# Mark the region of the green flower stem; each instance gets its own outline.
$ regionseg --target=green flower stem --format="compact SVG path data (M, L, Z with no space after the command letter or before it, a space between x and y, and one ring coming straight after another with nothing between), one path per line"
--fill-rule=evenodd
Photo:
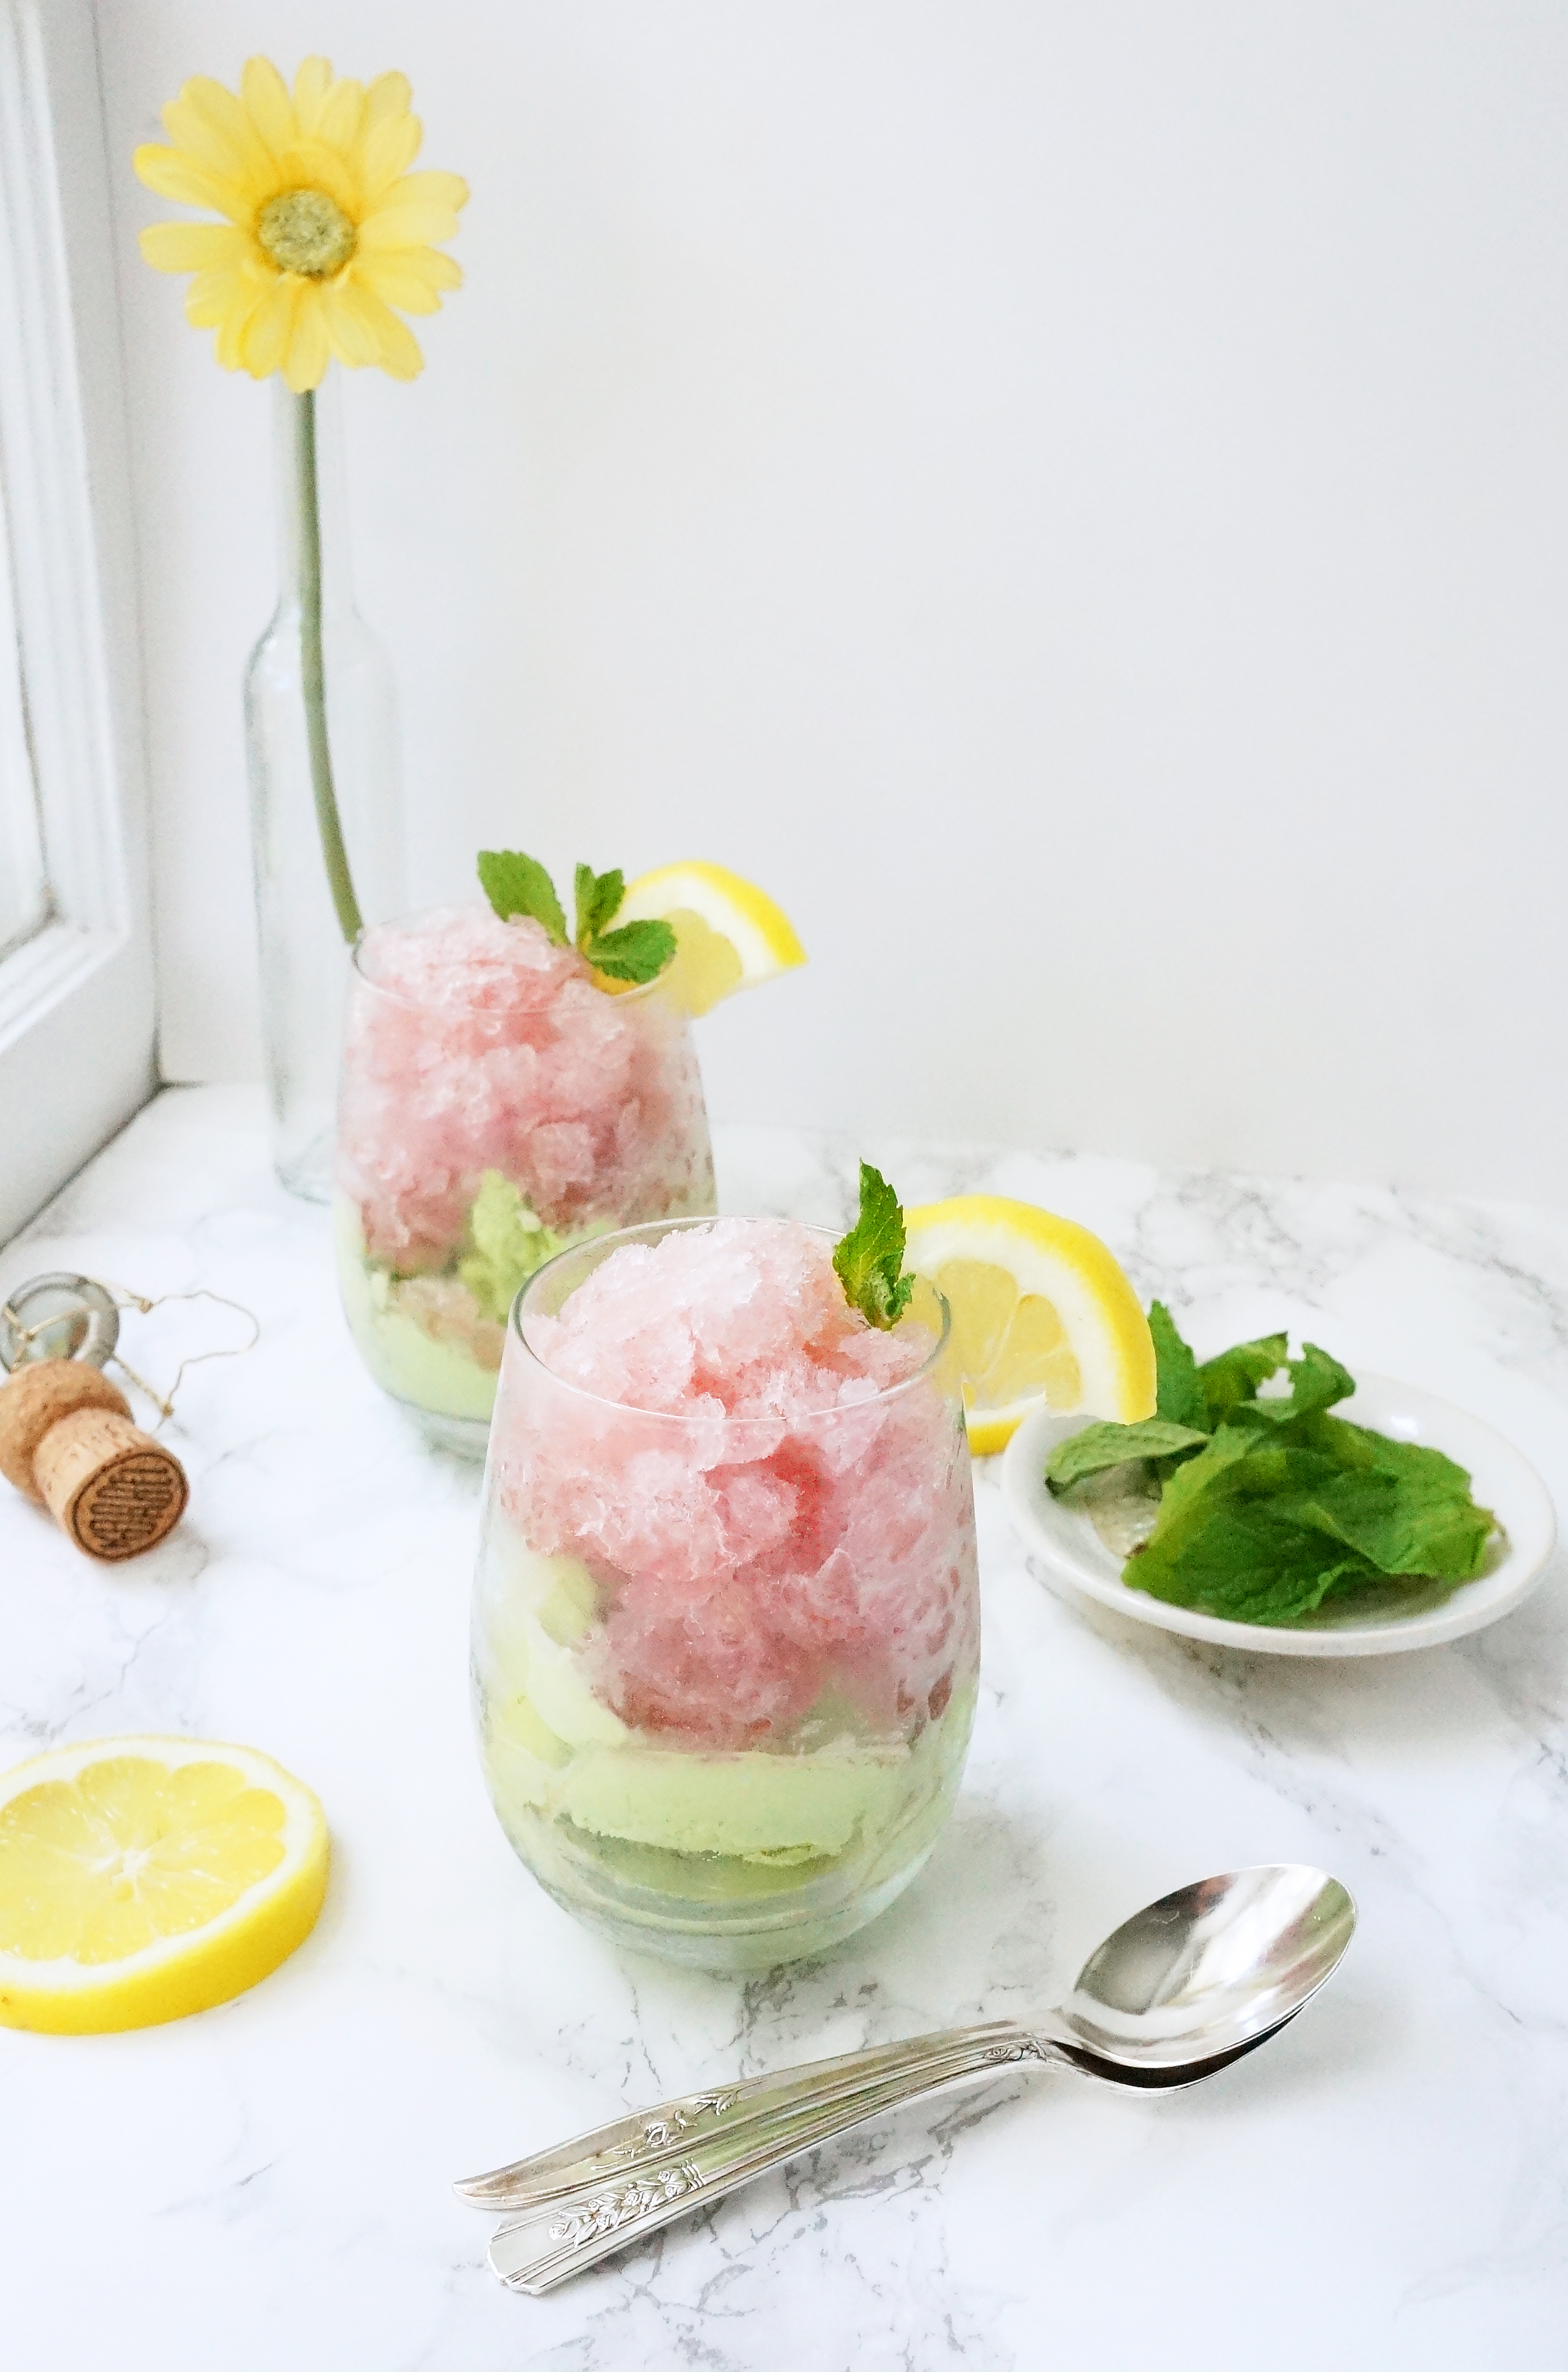
M322 576L315 392L310 390L296 397L296 471L299 516L299 564L303 690L312 787L323 859L336 916L345 941L352 946L362 931L362 917L354 889L334 789L327 723L322 632Z

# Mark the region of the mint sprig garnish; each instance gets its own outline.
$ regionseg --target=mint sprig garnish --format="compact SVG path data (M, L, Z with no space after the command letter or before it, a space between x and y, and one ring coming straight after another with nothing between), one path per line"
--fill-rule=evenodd
M651 917L611 927L625 896L623 873L617 867L600 875L580 862L575 871L575 939L569 940L564 913L552 879L541 864L520 851L486 851L478 855L479 878L492 907L504 921L523 914L540 922L556 946L574 944L594 969L610 978L641 986L659 976L673 959L677 948L676 935L668 922Z
M913 1278L903 1272L906 1234L902 1210L895 1192L876 1169L863 1160L859 1171L860 1209L856 1223L836 1245L831 1260L849 1303L881 1331L889 1330L906 1311L913 1287Z

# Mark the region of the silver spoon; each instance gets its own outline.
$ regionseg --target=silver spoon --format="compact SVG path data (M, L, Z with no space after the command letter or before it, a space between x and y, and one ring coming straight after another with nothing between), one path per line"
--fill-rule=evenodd
M1345 1889L1320 1870L1301 1865L1269 1865L1204 1879L1155 1901L1114 1931L1086 1960L1065 2004L1033 2026L1002 2022L935 2033L684 2097L599 2127L570 2143L454 2186L470 2205L514 2215L493 2237L489 2263L507 2285L536 2296L798 2153L895 2108L1016 2063L1066 2065L1125 2088L1170 2091L1204 2079L1261 2044L1299 2011L1338 1966L1355 1925L1355 1906Z

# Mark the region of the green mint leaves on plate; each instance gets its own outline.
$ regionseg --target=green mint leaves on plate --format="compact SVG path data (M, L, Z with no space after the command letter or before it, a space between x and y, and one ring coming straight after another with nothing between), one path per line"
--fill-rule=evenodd
M862 1160L859 1174L860 1210L856 1223L836 1246L831 1259L849 1304L880 1330L889 1331L906 1311L913 1287L913 1277L902 1273L906 1237L902 1212L896 1192L875 1168Z
M536 859L517 851L483 851L478 856L479 881L494 911L505 921L522 914L539 922L557 947L574 944L587 961L604 976L640 986L657 977L674 959L677 942L672 927L663 920L647 918L611 927L624 898L624 876L619 868L597 875L591 866L578 863L575 877L575 937L569 937L564 913L550 875Z
M1095 1424L1058 1445L1046 1462L1045 1480L1054 1494L1131 1461L1150 1461L1163 1491L1150 1538L1126 1561L1124 1581L1163 1600L1240 1622L1282 1623L1310 1614L1330 1595L1370 1583L1417 1577L1459 1583L1479 1576L1496 1523L1471 1497L1469 1474L1435 1449L1390 1438L1329 1413L1355 1389L1347 1369L1315 1344L1291 1361L1283 1333L1240 1344L1198 1365L1162 1304L1149 1311L1156 1355L1156 1415L1135 1424ZM1259 1394L1283 1369L1289 1390Z

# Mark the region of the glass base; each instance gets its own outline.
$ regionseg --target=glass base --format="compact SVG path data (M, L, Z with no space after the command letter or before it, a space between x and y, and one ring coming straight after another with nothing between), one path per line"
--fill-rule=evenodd
M747 1924L736 1919L718 1925L699 1926L675 1910L662 1916L649 1910L631 1916L578 1890L567 1892L539 1879L560 1906L588 1929L621 1949L646 1954L690 1968L731 1974L755 1974L823 1953L846 1940L886 1911L921 1871L935 1841L884 1881L832 1906Z
M274 1169L284 1189L300 1199L325 1204L332 1201L332 1179L335 1136L331 1124L302 1145L288 1143L281 1123L274 1131Z
M416 1424L430 1445L481 1464L487 1455L490 1429L489 1420L445 1414L424 1409L391 1394L395 1405Z

